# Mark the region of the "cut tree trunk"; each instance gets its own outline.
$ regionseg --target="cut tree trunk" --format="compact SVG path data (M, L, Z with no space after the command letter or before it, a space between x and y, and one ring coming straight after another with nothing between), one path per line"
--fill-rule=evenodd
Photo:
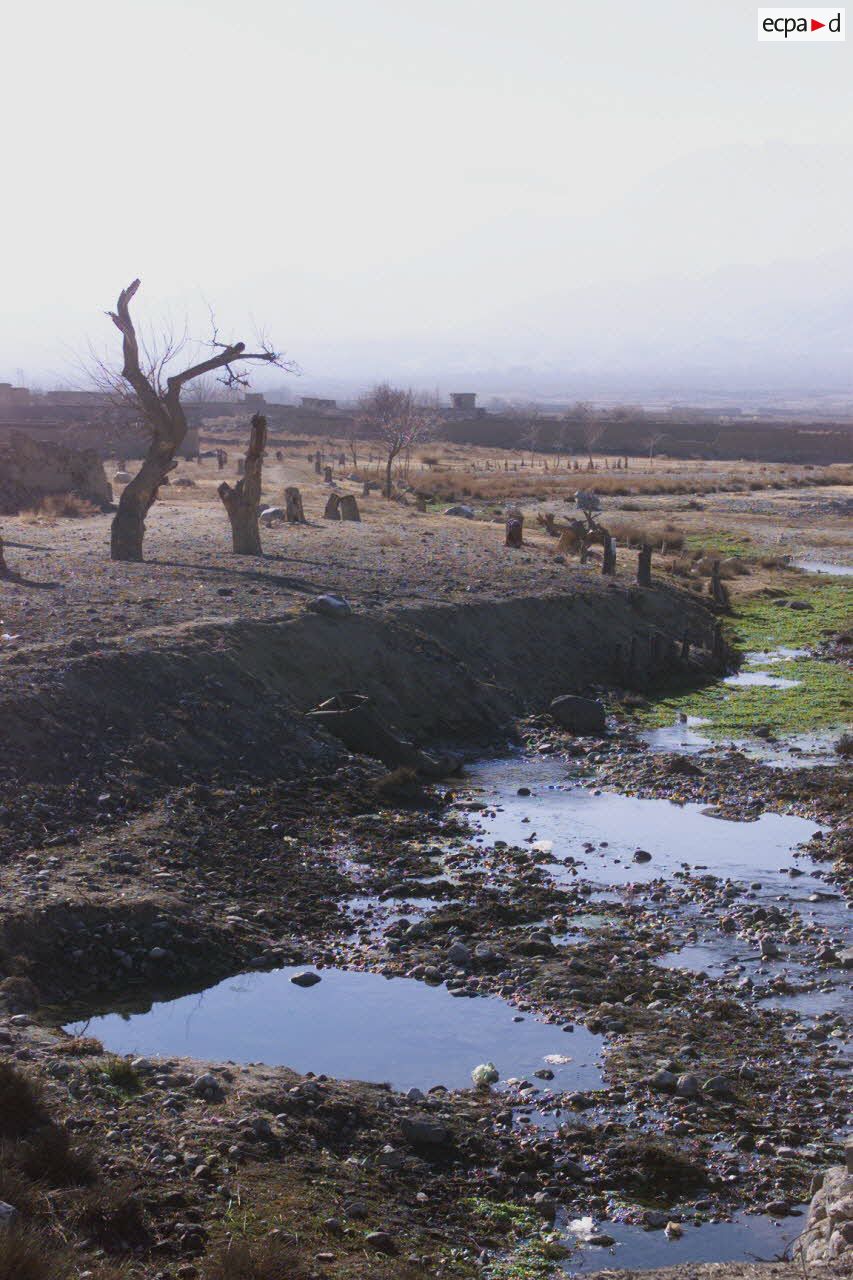
M263 457L266 444L267 424L265 417L257 414L252 417L249 443L244 463L243 477L233 488L225 481L219 486L218 493L225 507L231 525L234 554L261 556L262 552L258 517L260 500Z
M306 523L301 496L299 489L294 486L286 487L284 494L285 502L286 522L291 523Z

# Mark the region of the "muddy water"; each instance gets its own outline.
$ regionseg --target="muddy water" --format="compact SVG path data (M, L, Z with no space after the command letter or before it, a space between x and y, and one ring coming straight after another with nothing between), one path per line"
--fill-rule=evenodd
M537 1069L549 1068L554 1072L553 1089L596 1089L602 1084L596 1057L603 1041L580 1026L569 1036L558 1026L522 1016L498 997L462 998L417 981L362 972L320 969L321 982L309 988L298 987L289 979L301 969L285 968L271 972L251 973L226 980L201 993L153 1005L149 1012L129 1016L113 1013L66 1029L96 1036L112 1052L148 1056L186 1056L217 1061L262 1062L341 1078L390 1083L394 1088L471 1087L471 1070L484 1061L494 1062L503 1078L531 1075Z

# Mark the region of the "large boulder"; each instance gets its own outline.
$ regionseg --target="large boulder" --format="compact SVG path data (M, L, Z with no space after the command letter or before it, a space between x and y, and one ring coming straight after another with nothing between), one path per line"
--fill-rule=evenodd
M599 735L604 733L606 728L606 717L604 705L598 700L572 695L563 695L554 699L550 705L550 711L555 720L563 727L574 733L585 735Z

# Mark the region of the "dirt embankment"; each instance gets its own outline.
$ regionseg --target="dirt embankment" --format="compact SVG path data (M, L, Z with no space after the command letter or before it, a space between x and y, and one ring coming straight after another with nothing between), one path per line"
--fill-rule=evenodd
M343 749L303 717L309 707L338 691L356 689L370 695L379 714L419 742L485 740L510 727L513 717L543 708L552 697L598 684L641 688L679 666L700 674L714 669L712 614L685 593L662 586L647 590L614 585L609 589L441 607L414 608L330 618L307 612L276 619L221 621L149 632L77 656L67 647L39 652L23 650L0 672L0 717L5 728L0 753L0 779L82 783L111 771L174 785L222 769L268 777L298 773L303 768L333 763ZM691 642L687 665L680 649L684 636Z

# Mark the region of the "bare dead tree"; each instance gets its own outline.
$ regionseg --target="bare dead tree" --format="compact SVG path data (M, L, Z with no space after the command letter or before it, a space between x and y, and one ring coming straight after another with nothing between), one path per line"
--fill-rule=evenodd
M384 471L383 494L387 500L392 497L392 473L394 462L404 451L429 438L435 427L435 418L429 406L419 404L410 390L403 390L384 383L377 386L359 401L359 417L366 434L379 437L382 441L384 458Z
M607 424L600 418L591 414L582 418L582 429L584 441L588 456L588 470L594 470L595 466L592 454L593 449L605 433Z
M224 505L231 525L233 550L235 554L261 556L262 552L258 517L261 489L263 460L267 437L267 419L262 415L256 414L252 417L248 448L245 456L243 476L234 487L225 482L220 483L217 491Z
M248 377L240 367L247 362L263 363L292 371L296 367L261 340L259 351L247 351L245 342L220 343L215 325L209 345L212 354L175 372L168 372L187 343L186 334L176 340L168 335L150 349L141 343L129 311L131 303L141 284L138 278L120 293L115 311L107 313L122 336L123 365L118 375L100 361L95 379L110 386L137 407L152 438L140 470L123 491L111 529L111 558L120 561L141 561L146 517L170 471L177 465L175 457L189 429L181 400L184 388L193 381L221 370L220 382L230 390L249 386Z
M344 430L344 434L352 460L353 471L357 471L358 467L358 447L361 439L362 423L358 415L354 413L347 421Z
M657 446L667 433L661 429L657 431L651 431L646 438L646 443L648 444L649 452L648 456L649 460L649 468L653 466L654 453Z

